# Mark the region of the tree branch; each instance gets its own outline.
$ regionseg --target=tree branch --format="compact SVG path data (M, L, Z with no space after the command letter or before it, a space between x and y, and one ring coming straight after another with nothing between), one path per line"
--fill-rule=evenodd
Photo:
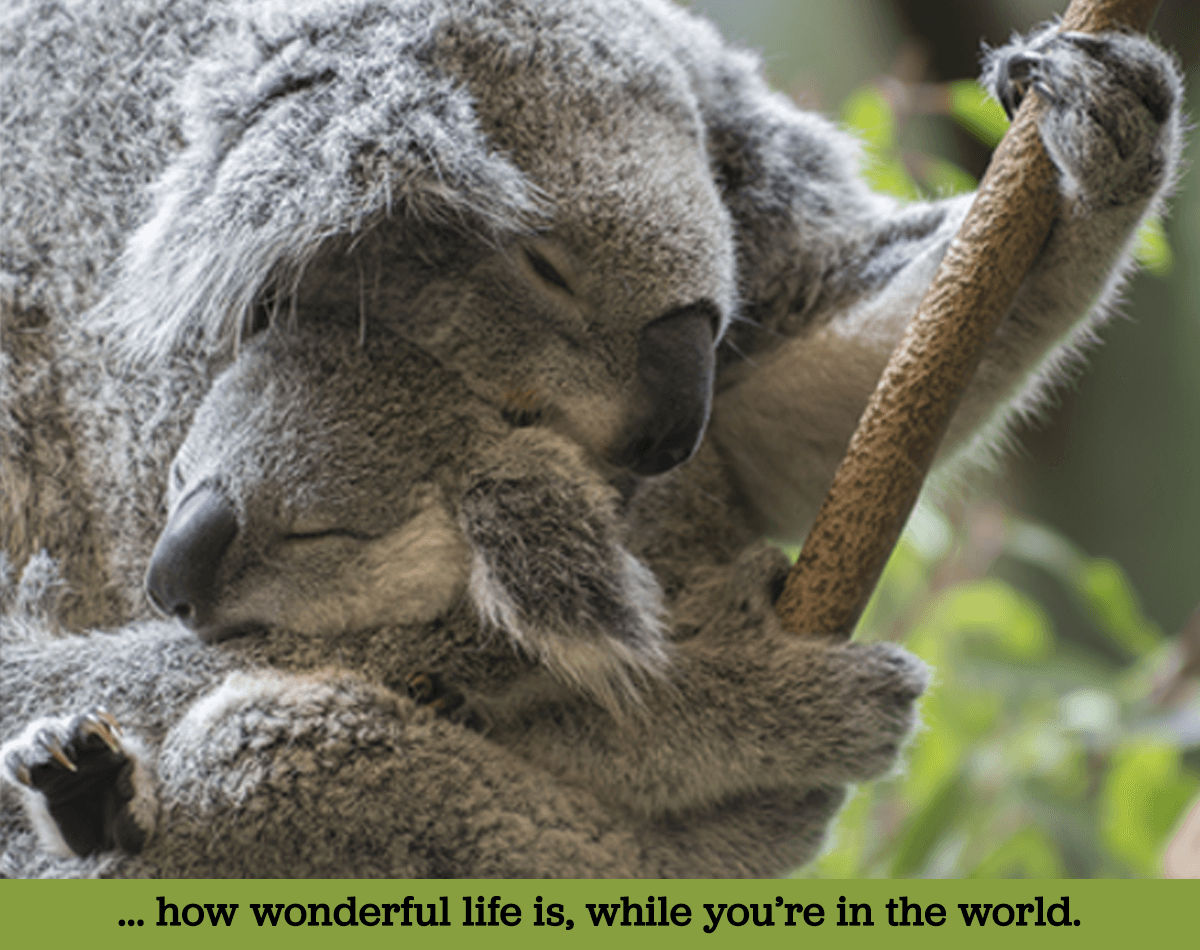
M849 638L915 503L952 415L997 328L1049 232L1058 204L1057 171L1046 153L1036 127L1042 102L1030 93L994 154L966 220L951 244L916 314L882 374L776 607L784 627L799 634ZM1062 30L1096 32L1121 27L1146 30L1161 0L1072 0L1062 22Z

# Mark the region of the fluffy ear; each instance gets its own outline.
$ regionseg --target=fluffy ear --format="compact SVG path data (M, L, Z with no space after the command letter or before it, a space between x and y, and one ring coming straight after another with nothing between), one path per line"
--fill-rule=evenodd
M154 188L151 218L130 238L112 291L90 316L90 327L113 337L127 354L141 358L160 357L185 336L212 352L243 327L259 294L269 283L286 292L321 245L340 235L354 235L386 216L423 221L447 221L490 238L526 229L539 218L539 195L512 164L490 151L465 87L435 67L441 25L413 7L359 2L320 5L291 0L248 5L231 36L213 41L211 57L198 63L180 84L186 146Z
M483 619L503 631L518 649L545 665L552 674L617 713L637 705L639 684L665 674L669 661L660 589L651 571L621 545L612 489L589 473L577 448L560 443L545 430L529 429L514 432L473 477L461 503L461 523L473 553L470 593Z

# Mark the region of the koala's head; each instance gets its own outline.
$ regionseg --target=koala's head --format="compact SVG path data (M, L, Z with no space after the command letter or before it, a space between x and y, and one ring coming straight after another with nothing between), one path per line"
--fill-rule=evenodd
M268 626L321 637L394 624L421 624L440 618L469 597L483 623L502 631L516 647L560 677L614 707L634 692L638 678L661 671L665 660L658 588L651 574L623 548L616 493L570 441L542 426L517 427L469 390L458 375L393 333L375 332L360 340L356 327L274 327L253 339L216 382L200 408L170 471L169 518L150 561L146 589L156 606L210 641Z
M572 439L598 463L654 475L688 458L703 434L711 403L715 349L736 305L732 227L709 164L703 115L685 70L669 51L672 16L653 2L550 0L490 4L445 0L427 3L289 2L246 4L236 35L222 38L184 83L185 148L156 185L154 213L130 242L114 292L96 315L108 332L119 331L143 355L160 355L185 340L218 354L240 333L286 312L311 325L353 318L403 335L459 373L472 392Z

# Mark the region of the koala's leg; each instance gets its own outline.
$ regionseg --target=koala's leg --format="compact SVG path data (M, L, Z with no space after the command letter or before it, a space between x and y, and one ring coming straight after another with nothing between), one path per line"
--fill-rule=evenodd
M845 784L877 777L891 767L916 721L915 701L927 685L928 671L922 662L894 645L839 644L798 637L781 629L773 607L788 566L782 553L763 543L748 550L714 589L680 600L676 613L682 624L699 617L695 632L674 646L674 669L668 683L648 683L639 709L614 717L583 701L533 704L494 724L490 736L559 778L640 815L661 817L688 813L768 790L836 790Z
M1159 208L1175 177L1181 151L1181 79L1170 56L1143 37L1113 33L1090 37L1049 28L990 53L984 79L1001 101L1013 106L1026 93L1045 99L1040 134L1060 174L1059 214L1048 239L997 332L949 427L943 456L962 448L984 454L1015 412L1030 411L1051 380L1094 335L1131 264L1131 245L1139 222ZM913 314L969 207L971 195L930 203L897 204L829 171L829 182L797 167L795 177L836 194L841 234L831 235L809 226L811 251L803 251L797 269L817 272L778 314L763 314L760 329L732 341L750 357L722 369L711 431L719 450L729 461L764 530L780 537L800 537L808 528L884 364Z
M54 854L87 856L97 851L119 849L132 853L140 852L154 831L157 813L156 781L146 752L134 738L124 735L116 720L102 708L75 715L43 718L30 723L19 736L0 747L0 778L21 790L26 813L38 832L43 847Z

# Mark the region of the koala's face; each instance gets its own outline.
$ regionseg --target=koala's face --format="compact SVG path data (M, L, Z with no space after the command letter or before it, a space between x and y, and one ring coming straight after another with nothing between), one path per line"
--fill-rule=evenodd
M456 377L407 345L380 339L361 349L354 333L333 334L325 327L320 334L301 329L261 333L214 384L171 468L168 497L170 517L153 556L147 584L151 597L163 612L181 618L207 640L273 621L302 633L369 627L391 621L424 621L438 615L463 593L469 568L466 544L448 499L473 448L502 424L471 401Z
M157 184L155 214L128 244L118 288L104 311L144 353L161 354L180 341L200 339L209 354L225 352L233 327L254 324L254 315L279 310L314 325L355 321L401 334L460 375L474 393L526 420L532 419L583 446L594 462L651 476L684 461L698 445L708 419L714 375L714 350L736 303L733 229L709 164L701 106L654 5L623 4L618 31L609 23L617 1L462 4L304 4L285 17L245 4L248 28L220 43L197 69L184 104L189 144Z
M316 325L359 318L366 327L381 326L408 339L460 375L474 395L500 408L511 421L548 427L586 449L596 464L652 476L675 466L691 456L706 429L712 397L716 344L726 313L717 281L698 279L685 288L670 289L631 268L619 251L632 253L638 239L631 234L627 250L593 242L586 228L567 226L496 249L443 238L448 248L429 265L440 236L427 231L414 240L411 231L385 223L355 242L352 252L323 254L307 271L294 305L301 321Z
M435 620L469 597L481 621L506 633L512 645L566 681L615 707L643 675L659 672L665 663L659 587L650 572L626 550L617 492L577 444L541 424L516 424L464 386L461 377L401 338L378 330L361 338L357 325L302 324L268 329L252 341L214 384L170 470L169 517L148 566L147 592L161 612L178 618L205 640L220 639L264 626L316 636Z
M566 87L549 58L533 60L516 73L484 68L499 39L491 34L464 39L450 67L462 70L492 148L521 170L546 210L536 234L505 238L498 246L451 229L392 218L326 251L308 267L293 302L303 320L316 324L334 318L386 325L460 373L475 393L525 419L534 419L587 448L598 462L648 475L665 471L692 455L709 419L716 345L733 308L734 263L730 223L709 169L701 119L679 80L637 61L608 71L579 60ZM655 94L631 99L628 84L656 83Z
M400 308L395 321L492 399L512 405L591 450L596 459L643 474L661 473L688 458L700 441L708 418L714 375L714 350L734 307L733 230L709 165L704 124L694 93L678 65L663 56L663 38L633 29L613 31L602 7L568 4L526 13L494 11L457 22L439 45L434 62L468 89L489 148L519 169L546 211L535 236L511 239L498 251L454 268L423 290L420 306ZM524 15L562 28L543 27L532 44Z

